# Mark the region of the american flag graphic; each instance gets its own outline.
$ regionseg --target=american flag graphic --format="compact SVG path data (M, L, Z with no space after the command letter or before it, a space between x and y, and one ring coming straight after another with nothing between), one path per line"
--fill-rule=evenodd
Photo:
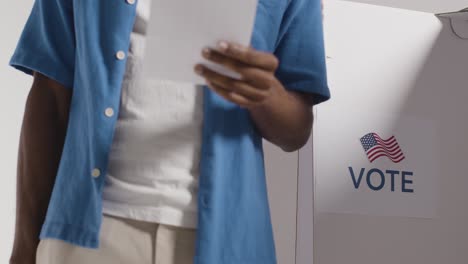
M393 136L385 140L381 138L378 134L374 133L370 133L363 136L360 140L362 145L370 162L372 162L377 159L384 156L389 158L393 163L398 163L405 159L405 157L395 137Z

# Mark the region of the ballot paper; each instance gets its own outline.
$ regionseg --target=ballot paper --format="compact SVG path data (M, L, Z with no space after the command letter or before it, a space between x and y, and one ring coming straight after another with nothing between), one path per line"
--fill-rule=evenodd
M200 85L206 84L203 78L196 74L193 69L197 63L203 63L208 67L223 74L236 78L237 74L217 64L209 62L202 57L201 52L204 47L215 47L219 40L233 41L246 46L250 44L251 37L253 30L258 0L151 0L151 13L147 30L147 37L142 71L145 79L159 79L192 83Z

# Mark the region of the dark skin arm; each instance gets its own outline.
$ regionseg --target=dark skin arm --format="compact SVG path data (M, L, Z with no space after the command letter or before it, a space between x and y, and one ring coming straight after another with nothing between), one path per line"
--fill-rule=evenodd
M18 155L17 176L16 226L13 250L10 260L10 264L35 264L36 251L39 241L39 233L45 218L61 155L68 121L68 114L71 97L71 90L44 76L36 73L26 104L21 131Z
M234 79L212 71L202 64L195 65L195 71L205 78L209 87L225 99L248 109L257 128L264 138L288 152L296 151L306 144L310 135L313 121L313 115L312 111L313 101L312 95L288 90L282 84L274 75L280 62L273 54L259 51L238 44L221 41L216 49L207 48L202 51L203 57L211 61L222 65L240 74L241 80Z

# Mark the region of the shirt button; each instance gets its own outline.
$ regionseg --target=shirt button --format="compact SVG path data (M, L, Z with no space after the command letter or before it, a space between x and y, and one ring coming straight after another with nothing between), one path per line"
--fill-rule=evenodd
M116 56L118 60L122 60L125 59L126 54L125 53L124 51L118 51L116 54Z
M110 108L106 108L105 111L105 115L108 117L112 117L114 115L114 111L113 109L109 107Z
M127 3L131 5L135 4L136 2L136 0L126 0Z
M97 168L96 168L92 170L92 176L95 178L99 177L101 175L101 171Z

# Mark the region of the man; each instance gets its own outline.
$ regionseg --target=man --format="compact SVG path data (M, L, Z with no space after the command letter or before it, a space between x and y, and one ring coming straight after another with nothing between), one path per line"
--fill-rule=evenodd
M139 75L149 10L149 0L82 0L36 0L10 64L35 78L28 97L21 135L18 165L16 233L10 264L53 263L118 263L275 264L276 260L263 165L262 138L269 140L286 151L296 151L308 141L312 125L312 106L328 99L329 95L326 79L320 0L259 0L251 46L247 47L221 40L218 46L204 49L201 56L235 70L243 77L238 81L211 71L202 64L194 66L194 70L207 80L208 86L200 87L160 80L143 80Z

